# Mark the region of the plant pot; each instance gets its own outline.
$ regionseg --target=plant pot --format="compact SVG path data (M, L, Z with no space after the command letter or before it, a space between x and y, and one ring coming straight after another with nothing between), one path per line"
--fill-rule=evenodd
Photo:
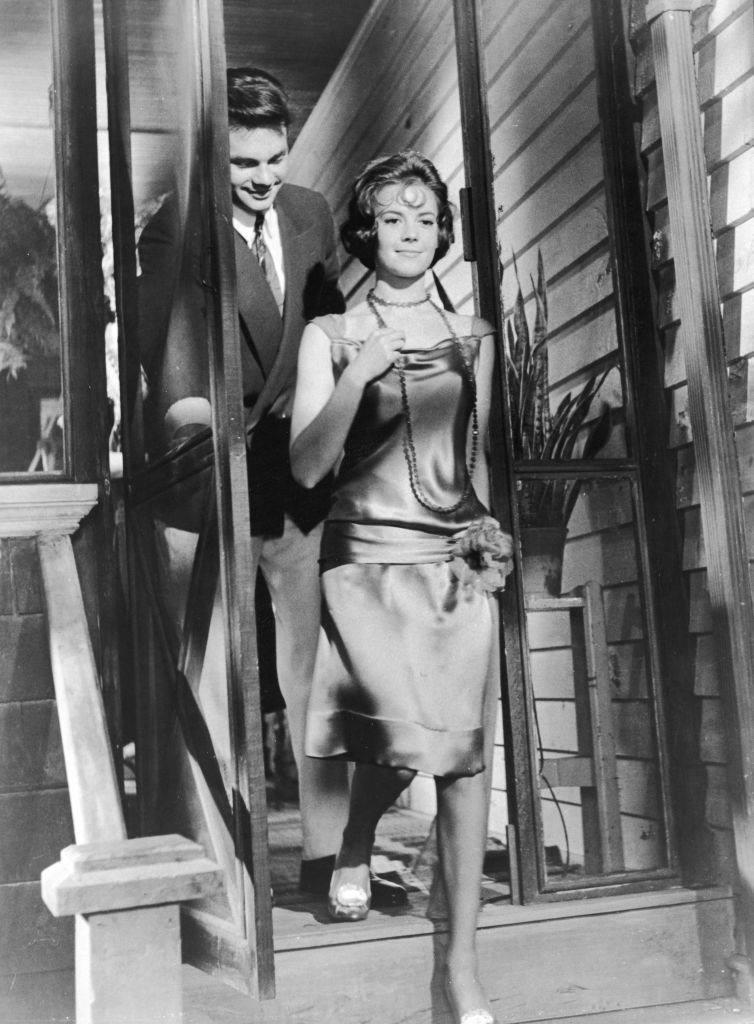
M567 532L567 526L528 526L521 530L522 570L525 594L545 593L551 596L560 596L564 548Z

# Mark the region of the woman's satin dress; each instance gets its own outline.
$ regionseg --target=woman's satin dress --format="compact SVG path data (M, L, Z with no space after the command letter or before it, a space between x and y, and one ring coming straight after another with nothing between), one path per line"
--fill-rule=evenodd
M483 706L492 646L491 596L458 583L449 568L454 535L487 511L471 487L459 508L450 514L429 511L417 500L411 485L404 448L405 424L398 373L393 368L366 388L344 448L333 501L325 526L321 554L323 621L307 720L306 753L312 757L336 758L418 770L437 776L473 775L482 770ZM427 349L411 348L410 338L402 351L421 493L435 505L450 506L459 500L467 478L466 451L472 399L456 344L450 337ZM329 336L335 379L359 351L360 340L348 338L348 316L334 315L313 321ZM458 340L472 366L482 337L492 331L484 321L474 319L468 335Z

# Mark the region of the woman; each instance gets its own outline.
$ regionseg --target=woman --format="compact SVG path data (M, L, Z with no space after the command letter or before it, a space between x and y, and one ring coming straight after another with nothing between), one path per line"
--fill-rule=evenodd
M306 327L301 346L292 424L292 469L298 482L312 487L334 466L337 470L335 497L325 526L321 557L325 643L320 646L307 723L307 755L355 760L349 817L330 886L329 911L335 920L361 920L369 910L369 865L377 822L419 770L436 778L438 846L448 905L449 937L445 967L446 990L457 1018L465 1024L490 1024L493 1019L476 974L475 938L486 830L486 791L482 753L484 693L492 647L492 616L489 590L498 588L510 566L511 543L487 514L488 480L485 450L494 350L492 330L485 321L444 311L427 298L425 272L445 254L454 237L446 187L432 164L417 153L406 151L370 163L356 180L342 239L347 250L376 272L376 284L364 302L345 314L318 318Z

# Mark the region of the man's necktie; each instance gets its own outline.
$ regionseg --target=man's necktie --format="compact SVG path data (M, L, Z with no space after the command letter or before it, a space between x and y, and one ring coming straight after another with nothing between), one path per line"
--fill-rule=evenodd
M275 269L274 262L267 249L263 235L264 213L257 213L255 221L252 249L265 276L282 317L284 304L284 298L279 279Z

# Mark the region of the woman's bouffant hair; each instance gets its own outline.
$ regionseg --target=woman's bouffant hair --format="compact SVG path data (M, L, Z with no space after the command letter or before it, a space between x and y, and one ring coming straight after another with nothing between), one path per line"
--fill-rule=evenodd
M370 270L374 270L376 255L376 215L378 206L377 193L386 186L416 181L422 184L434 194L437 200L439 237L433 265L446 254L454 239L453 228L453 208L448 199L447 187L430 161L418 152L411 150L404 150L391 156L378 158L367 164L355 180L348 208L348 218L341 228L341 238L346 251L355 256Z

